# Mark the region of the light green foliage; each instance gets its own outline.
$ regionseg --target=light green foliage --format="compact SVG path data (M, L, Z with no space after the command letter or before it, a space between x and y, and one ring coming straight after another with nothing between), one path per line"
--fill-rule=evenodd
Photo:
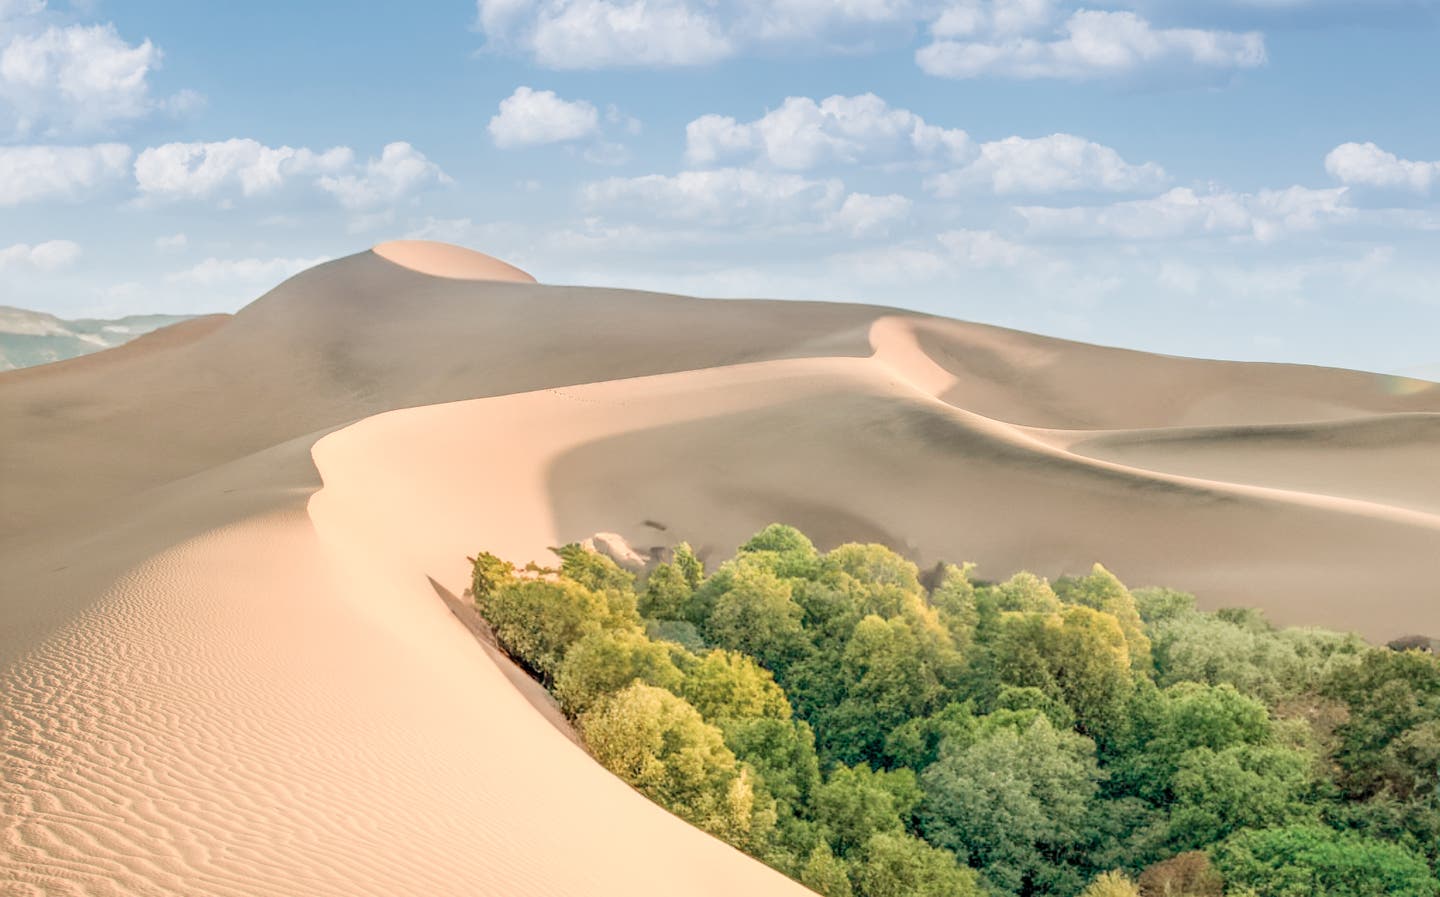
M654 568L647 577L645 587L638 600L638 611L645 618L660 620L683 620L685 609L689 603L694 591L683 570L674 563L663 563Z
M1423 858L1399 846L1315 826L1297 826L1258 830L1243 830L1213 850L1214 861L1231 889L1249 888L1259 897L1435 897L1440 894L1440 883Z
M620 690L636 680L672 691L679 691L683 677L672 661L669 649L634 631L596 631L583 637L571 647L556 673L554 691L564 710L572 716L582 713L601 697Z
M972 643L978 623L979 614L975 587L968 577L975 565L969 564L958 566L951 564L944 567L939 583L930 595L930 603L938 613L941 622L949 632L955 646L963 650Z
M1131 590L1138 613L1145 624L1152 627L1158 623L1195 613L1196 601L1195 596L1189 593L1160 587L1147 587Z
M999 725L968 746L942 745L940 759L924 773L923 831L932 843L954 851L985 871L987 879L1003 892L1018 893L1028 885L1035 894L1071 894L1083 884L1082 853L1088 838L1086 823L1101 778L1090 739L1073 733L1057 731L1044 716L1036 715L1024 730Z
M682 541L674 547L672 563L682 574L686 582L692 590L699 588L705 577L704 566L691 547L687 542Z
M576 542L551 550L562 560L561 573L566 577L597 592L602 592L608 589L634 593L635 575L622 569L609 557L584 548Z
M838 547L824 556L822 576L850 596L855 611L861 616L874 615L889 619L924 606L924 593L916 566L884 545L850 543Z
M822 842L812 851L800 875L801 883L823 897L853 897L853 890L847 874L845 862L833 854L828 845Z
M702 631L712 644L748 654L772 671L782 671L801 654L807 642L801 625L802 609L791 599L791 585L766 568L747 562L730 562L696 594L703 594L714 584L713 609Z
M769 570L779 577L806 579L816 577L820 567L820 556L810 539L794 527L780 524L772 524L761 531L739 548L736 558L745 558L751 563Z
M1096 563L1088 576L1077 578L1064 577L1055 583L1055 592L1064 602L1083 606L1111 615L1118 621L1128 646L1132 668L1145 672L1151 668L1151 649L1134 598L1126 587L1101 564Z
M472 574L471 595L478 601L486 600L500 587L513 581L515 577L515 565L488 552L480 552L472 560Z
M611 620L609 607L602 596L571 580L517 579L502 585L489 595L476 601L480 611L493 628L498 642L505 650L541 675L547 682L552 681L567 650L586 635L597 631Z
M1205 847L1241 828L1264 828L1315 820L1315 810L1305 802L1311 785L1312 758L1287 748L1238 744L1217 752L1204 746L1184 753L1170 787L1174 800L1171 821L1171 840L1180 849Z
M988 588L988 592L994 599L996 607L1002 611L1032 613L1058 613L1061 609L1061 601L1047 580L1027 571L1019 571L1005 582Z
M774 681L773 675L745 655L734 651L712 650L686 672L680 692L707 720L766 718L789 720L792 711L784 693Z
M875 833L901 833L907 831L915 809L922 797L914 772L907 769L889 772L876 772L865 766L849 767L838 765L816 791L813 800L814 818L837 853L847 857L864 845Z
M1080 893L1080 897L1141 897L1141 892L1137 885L1127 876L1123 873L1118 871L1109 871L1098 876Z
M866 844L859 861L853 868L857 897L983 897L984 893L973 870L960 866L950 851L938 849L911 835L895 833L875 834Z
M725 745L720 730L706 723L693 707L668 691L638 682L613 695L602 699L580 721L587 746L601 764L657 802L691 822L733 844L757 843L769 833L756 830L764 827L763 815L758 813L753 777Z
M760 717L756 718L728 718L719 722L726 743L739 759L750 765L758 774L767 792L781 804L781 812L800 813L808 807L813 792L819 786L820 776L813 732L805 721Z
M1129 647L1118 621L1109 614L1080 606L1071 606L1059 614L1033 614L1007 613L1000 618L992 648L995 677L1001 683L1021 687L1032 687L1063 701L1073 712L1082 732L1104 736L1121 729L1124 706L1131 688Z

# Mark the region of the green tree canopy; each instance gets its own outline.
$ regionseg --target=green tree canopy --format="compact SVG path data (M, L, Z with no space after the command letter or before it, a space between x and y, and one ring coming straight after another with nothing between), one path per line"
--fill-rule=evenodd
M1260 830L1243 830L1213 849L1214 862L1231 888L1251 888L1258 897L1435 897L1440 894L1440 882L1423 858L1399 846L1315 826L1292 826Z
M704 721L697 710L667 690L637 682L615 694L603 698L581 718L581 729L588 747L600 763L658 803L700 827L734 844L743 845L768 837L768 833L756 830L764 827L763 812L758 812L754 778L724 743L722 732Z
M556 673L554 691L565 711L572 716L582 713L602 696L617 692L636 680L675 692L681 688L682 674L672 661L670 649L632 630L591 632L570 647Z
M1084 850L1088 837L1085 825L1101 779L1092 741L1075 733L1058 731L1038 713L1024 729L999 725L968 746L942 745L940 759L923 774L922 828L930 842L953 851L984 871L987 879L1005 893L1074 894L1083 884Z
M958 864L953 853L931 846L921 839L903 833L881 833L873 836L866 844L859 860L854 866L853 876L859 897L983 897L984 893L973 871Z

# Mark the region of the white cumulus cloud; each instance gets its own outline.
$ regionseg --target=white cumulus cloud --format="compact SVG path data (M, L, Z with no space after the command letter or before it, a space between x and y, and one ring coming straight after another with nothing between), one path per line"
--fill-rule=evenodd
M1440 161L1425 162L1404 159L1384 150L1372 142L1360 143L1351 142L1340 145L1327 154L1324 164L1328 173L1344 184L1408 190L1420 194L1428 193L1434 183L1440 183Z
M320 187L338 198L342 205L350 209L362 209L395 202L423 189L450 184L452 180L422 153L407 142L394 142L385 146L380 157L370 159L361 169L351 174L322 176L318 182Z
M513 0L478 0L479 23L489 42L502 46L513 45L531 54L539 65L557 69L588 69L614 67L669 67L705 65L730 56L734 48L722 25L707 6L676 0L545 0L536 3Z
M0 270L25 269L52 272L71 266L81 255L80 245L68 240L52 240L32 245L24 243L19 243L0 249Z
M599 111L586 101L568 101L560 98L552 91L520 86L507 98L500 102L498 113L489 120L488 131L494 144L499 148L506 149L577 140L595 135L599 127Z
M952 162L962 160L972 149L966 132L931 125L915 112L891 106L873 93L854 96L831 96L819 102L807 97L787 97L778 108L753 121L742 123L728 116L705 115L687 124L687 159L694 165L708 165L736 155L756 155L779 169L804 170L828 162L878 161L920 157L938 157Z
M136 159L134 168L137 187L142 197L153 200L220 200L228 203L235 196L248 198L275 193L297 184L312 186L335 197L347 209L364 209L398 201L422 189L452 182L443 171L409 143L396 141L385 146L380 156L360 164L351 148L342 146L321 151L287 146L270 147L247 137L215 142L175 143L144 149Z
M76 199L95 189L124 177L128 173L132 150L123 144L108 143L91 146L23 146L0 147L0 207L46 199Z
M927 181L927 186L940 197L952 197L971 189L988 189L997 194L1039 194L1069 191L1132 192L1159 188L1169 181L1164 169L1154 163L1131 164L1112 148L1070 134L1056 134L1034 139L1012 137L982 144L974 161L960 168L937 175Z
M160 64L161 52L148 39L135 44L128 43L111 24L50 26L38 31L16 34L0 45L0 121L8 120L8 128L19 134L67 135L108 131L118 124L142 118L158 108L185 109L199 96L188 90L170 100L156 101L150 94L150 76Z
M1021 0L969 0L953 5L932 24L933 42L916 52L916 62L927 74L951 78L994 76L1025 79L1052 78L1079 80L1124 76L1140 70L1170 68L1218 72L1259 67L1267 61L1264 39L1260 33L1186 28L1158 28L1134 12L1078 9L1059 22L1056 4Z
M135 175L138 188L143 195L159 198L205 199L232 191L248 197L276 191L292 178L344 169L354 163L353 150L340 146L319 153L308 148L268 147L250 138L236 138L220 142L172 143L143 150L135 161Z

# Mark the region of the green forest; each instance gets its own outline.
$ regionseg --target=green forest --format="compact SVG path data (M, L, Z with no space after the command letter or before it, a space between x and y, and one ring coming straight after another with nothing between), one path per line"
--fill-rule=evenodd
M1440 846L1440 659L1424 651L1372 646L1355 635L1271 626L1257 610L1198 611L1193 596L1162 588L1129 589L1103 567L1052 582L1024 571L998 582L978 579L973 565L943 565L927 572L881 544L847 544L822 553L798 529L769 525L710 572L684 542L641 578L577 544L555 549L559 567L516 567L485 552L473 559L473 596L502 649L550 689L598 761L658 804L828 897L938 897L1058 895L1062 897L1440 897L1435 867Z

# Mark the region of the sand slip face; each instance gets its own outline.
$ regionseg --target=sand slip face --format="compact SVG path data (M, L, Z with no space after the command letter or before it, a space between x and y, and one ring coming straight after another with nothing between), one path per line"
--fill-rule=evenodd
M720 557L766 522L794 522L826 542L883 540L921 561L980 559L984 576L1025 566L1050 575L1104 561L1131 583L1157 582L1198 590L1204 605L1260 605L1282 620L1360 628L1375 637L1440 630L1431 584L1440 580L1440 515L1432 491L1440 390L1352 372L1160 358L877 309L816 303L713 302L619 290L589 290L421 273L371 252L306 271L242 311L67 363L0 378L0 458L0 673L1 894L801 894L799 887L653 806L600 768L558 730L437 599L430 578L457 593L466 581L465 555L488 548L523 563L558 543L614 530L640 549L684 539Z

